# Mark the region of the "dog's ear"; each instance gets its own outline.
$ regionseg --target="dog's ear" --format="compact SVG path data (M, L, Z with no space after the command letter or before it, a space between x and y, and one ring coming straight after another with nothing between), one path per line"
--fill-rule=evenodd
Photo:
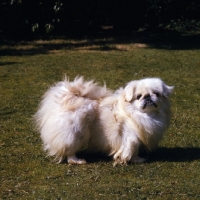
M130 102L133 98L135 93L136 87L138 81L132 81L128 83L124 90L125 92L125 100Z
M165 97L169 97L172 92L174 88L174 86L169 86L165 84L163 84L163 94Z

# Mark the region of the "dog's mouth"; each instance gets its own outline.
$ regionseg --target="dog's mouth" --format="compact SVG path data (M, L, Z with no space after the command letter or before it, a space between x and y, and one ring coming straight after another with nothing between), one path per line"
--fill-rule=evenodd
M156 103L155 103L151 100L149 100L145 102L143 108L144 109L147 107L154 106L156 108L157 107Z

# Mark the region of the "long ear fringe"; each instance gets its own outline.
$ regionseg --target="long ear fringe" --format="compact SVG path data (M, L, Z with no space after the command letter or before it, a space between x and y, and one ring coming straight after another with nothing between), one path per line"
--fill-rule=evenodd
M136 86L137 81L132 81L128 83L124 90L125 92L125 100L130 102L133 98Z
M166 97L169 97L174 89L174 86L169 86L165 84L164 87L163 91L163 95Z

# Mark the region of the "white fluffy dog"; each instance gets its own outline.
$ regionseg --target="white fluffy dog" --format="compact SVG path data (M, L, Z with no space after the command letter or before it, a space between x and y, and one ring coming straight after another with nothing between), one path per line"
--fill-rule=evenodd
M149 151L155 150L170 122L170 109L169 96L173 90L173 86L168 86L158 78L148 78L129 82L125 88L121 88L113 93L105 87L101 87L92 81L84 81L83 77L77 77L72 83L67 79L58 83L47 91L44 96L39 109L35 115L35 119L40 132L44 145L44 149L48 151L49 155L55 156L60 163L66 156L69 164L84 164L85 160L76 158L76 153L85 147L92 152L102 152L113 156L115 163L132 163L145 161L146 160L137 156L141 147Z

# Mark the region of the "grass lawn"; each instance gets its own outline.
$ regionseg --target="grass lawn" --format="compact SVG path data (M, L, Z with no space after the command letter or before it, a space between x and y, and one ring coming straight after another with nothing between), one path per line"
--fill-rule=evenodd
M159 44L153 45L152 41L138 40L115 40L111 37L106 39L60 40L25 42L9 42L0 46L0 136L0 152L1 156L0 169L0 199L132 199L136 200L143 199L186 199L200 199L200 50L199 46L192 48L186 45L187 39L178 42L172 38L164 42L159 39ZM87 79L94 79L103 84L104 80L109 88L114 89L124 85L129 81L146 77L160 77L169 85L174 85L175 89L171 99L173 115L170 127L156 152L148 156L148 162L143 164L137 164L125 166L118 165L113 167L113 161L103 158L91 159L88 164L79 166L69 165L65 162L58 164L54 163L52 158L46 156L42 149L42 143L39 135L34 129L31 116L36 112L41 97L48 87L63 78L65 73L72 79L77 75L83 75Z

